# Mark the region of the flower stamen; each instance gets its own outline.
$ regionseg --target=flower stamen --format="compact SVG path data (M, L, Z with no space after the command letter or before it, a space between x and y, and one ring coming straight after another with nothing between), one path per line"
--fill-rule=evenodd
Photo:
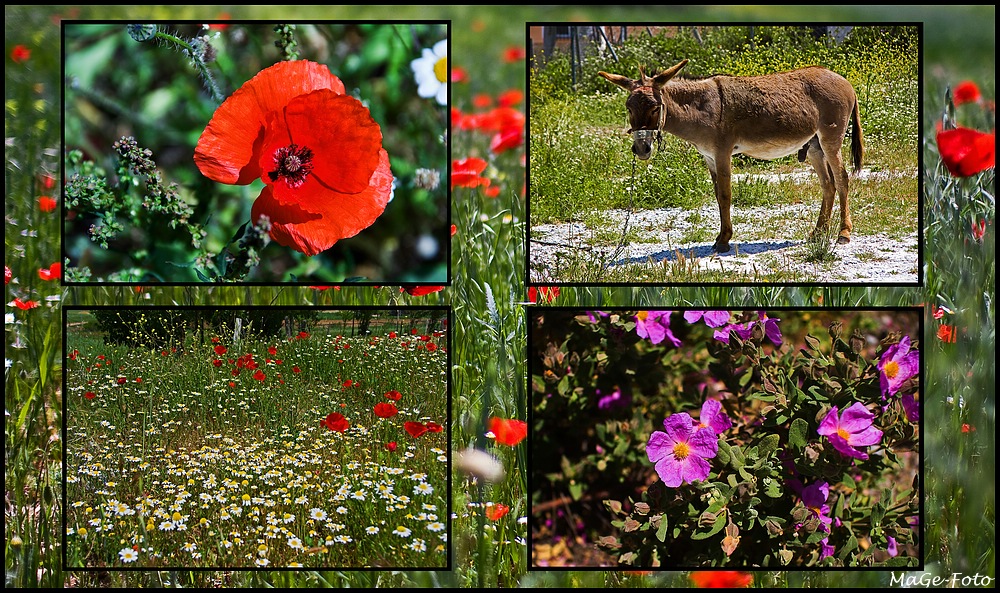
M301 147L293 143L286 147L279 148L274 154L274 160L275 170L268 172L269 178L273 181L283 178L290 188L296 188L302 185L312 169L313 152L308 147Z
M674 457L679 461L686 459L690 454L690 446L685 442L679 442L674 445L673 450Z

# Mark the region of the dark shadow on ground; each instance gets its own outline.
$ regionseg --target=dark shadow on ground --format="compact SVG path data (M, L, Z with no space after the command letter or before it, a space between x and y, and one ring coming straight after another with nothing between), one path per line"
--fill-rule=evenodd
M642 256L623 259L610 263L609 266L618 266L630 264L644 264L650 261L654 263L677 261L679 255L689 259L694 258L703 258L715 256L726 258L741 255L755 255L772 251L777 251L798 245L800 242L790 241L774 242L762 241L761 242L739 243L732 243L730 252L718 254L712 251L712 244L708 244L674 248Z

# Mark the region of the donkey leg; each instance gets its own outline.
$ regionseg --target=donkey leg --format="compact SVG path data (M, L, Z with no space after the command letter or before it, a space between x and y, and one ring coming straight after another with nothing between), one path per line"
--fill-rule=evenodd
M724 253L729 252L731 248L729 243L733 233L731 218L731 149L727 155L718 157L710 161L706 158L711 172L720 214L720 231L712 250L717 253Z
M836 191L840 198L841 222L837 244L846 244L850 242L852 227L849 204L849 177L840 151L844 140L844 134L835 134L831 137L819 138L829 169L829 175L832 176Z
M815 136L806 146L806 157L817 173L822 193L822 203L816 227L809 236L811 240L821 238L826 234L832 214L832 209L836 191L835 183L830 171L824 152Z

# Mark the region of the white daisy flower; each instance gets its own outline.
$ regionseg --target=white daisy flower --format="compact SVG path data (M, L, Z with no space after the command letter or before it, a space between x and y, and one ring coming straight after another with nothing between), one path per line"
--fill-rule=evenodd
M423 48L421 57L412 61L411 65L418 88L418 95L423 98L435 98L438 104L443 106L448 104L448 85L449 77L448 52L448 40L444 39L435 44L432 48Z
M409 537L412 531L404 526L397 526L393 531L393 533L400 537Z
M122 562L126 563L135 562L138 558L138 552L137 552L131 548L124 548L119 552L119 556Z

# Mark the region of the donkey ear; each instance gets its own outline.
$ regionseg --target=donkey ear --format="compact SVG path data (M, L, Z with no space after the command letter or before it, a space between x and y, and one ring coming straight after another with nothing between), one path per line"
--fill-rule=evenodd
M689 59L685 59L672 67L662 72L653 78L653 85L656 90L660 89L684 67L688 63Z
M637 86L637 82L625 76L607 73L599 70L598 75L606 79L612 83L628 91L630 91Z

